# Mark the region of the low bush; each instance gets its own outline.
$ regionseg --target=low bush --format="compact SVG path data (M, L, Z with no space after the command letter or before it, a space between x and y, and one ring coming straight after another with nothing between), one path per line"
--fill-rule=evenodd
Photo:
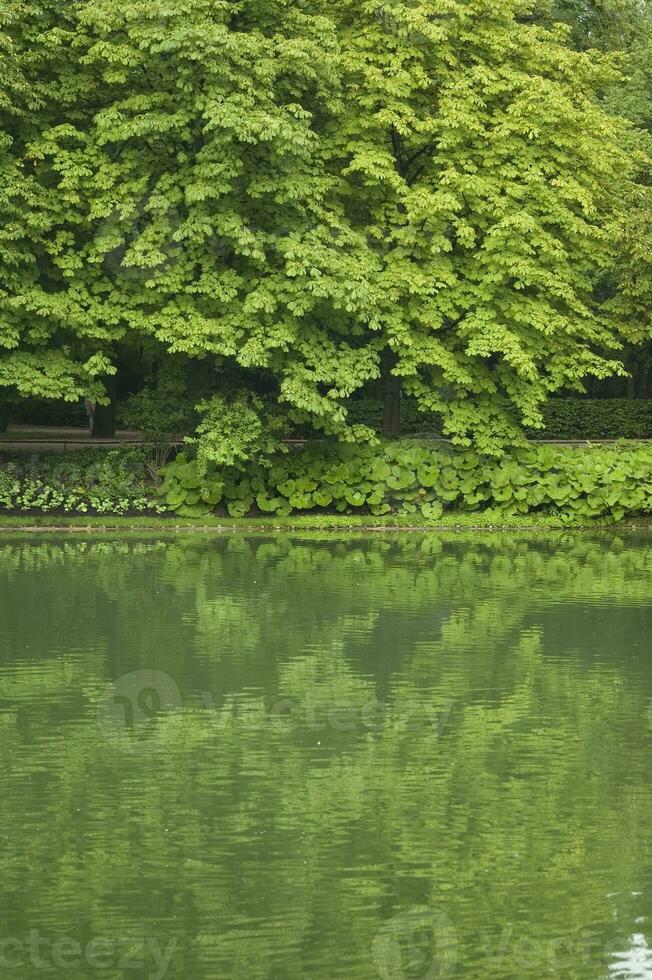
M435 445L414 441L392 441L373 447L320 443L282 456L272 466L250 465L245 471L215 470L202 478L198 464L181 454L161 471L163 480L156 496L161 505L186 517L199 517L220 508L233 517L259 513L282 516L315 510L382 515L391 513L416 514L435 520L446 510L470 511L491 510L501 514L556 513L572 518L609 516L618 520L626 515L652 512L652 448L629 444L578 448L532 445L503 460L482 458L472 451L458 452L444 444Z
M7 512L117 515L158 512L197 518L213 513L239 517L257 514L282 517L304 513L419 516L435 521L445 512L483 512L499 516L535 514L555 515L576 523L580 518L615 518L652 512L652 447L633 443L579 448L533 444L502 460L484 458L471 451L456 451L446 444L407 440L382 442L375 446L317 443L277 456L271 465L249 464L242 468L211 468L203 477L198 463L182 454L162 468L159 487L148 478L148 459L141 448L78 450L64 455L16 453L0 457L0 510Z
M148 479L145 452L133 446L113 450L81 449L65 454L46 453L42 454L22 453L1 454L0 459L0 509L8 511L48 513L57 512L76 514L94 513L101 514L127 514L162 509L152 499L153 485Z

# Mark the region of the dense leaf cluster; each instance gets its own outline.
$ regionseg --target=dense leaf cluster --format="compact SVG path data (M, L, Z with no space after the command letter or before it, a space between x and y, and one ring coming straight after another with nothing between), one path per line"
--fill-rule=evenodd
M311 445L279 459L271 468L253 465L243 471L226 470L203 476L196 462L181 454L162 470L164 478L156 499L181 516L200 517L221 506L233 517L245 516L253 510L282 517L298 512L320 509L341 513L416 514L435 520L446 510L495 510L497 515L552 512L572 518L610 516L618 520L626 515L652 511L652 449L641 445L580 448L535 445L514 454L509 460L498 461L471 451L460 452L444 445L405 441L384 443L376 447Z
M383 442L375 446L322 443L305 444L265 464L252 462L243 467L205 468L182 453L161 469L162 483L154 485L145 452L136 448L106 451L80 450L66 454L10 454L0 461L0 509L9 512L122 514L144 512L170 513L185 518L200 518L215 513L236 517L267 515L281 518L303 513L415 516L435 522L445 512L495 512L498 521L501 515L552 514L570 522L588 518L615 518L652 512L652 449L645 444L575 447L533 444L500 461L472 450L460 451L444 443L407 440Z
M424 410L441 414L444 432L460 444L493 454L541 421L541 407L552 393L616 371L624 327L641 339L646 287L632 274L625 216L642 163L625 126L599 100L620 76L612 55L572 50L568 32L553 25L563 13L521 0L409 0L297 4L264 2L100 0L68 5L50 0L10 0L0 14L0 390L4 397L104 398L125 348L209 365L217 390L226 372L261 373L286 415L355 441L369 434L347 418L348 399L366 386L392 375Z
M652 439L652 400L614 399L583 399L564 398L551 400L545 407L544 413L545 430L538 434L550 439Z
M157 509L152 500L152 487L148 479L144 455L139 449L128 448L119 450L80 450L63 455L49 453L41 456L34 454L14 454L0 463L0 510L43 513L54 512L76 514L94 513L101 514L122 514Z

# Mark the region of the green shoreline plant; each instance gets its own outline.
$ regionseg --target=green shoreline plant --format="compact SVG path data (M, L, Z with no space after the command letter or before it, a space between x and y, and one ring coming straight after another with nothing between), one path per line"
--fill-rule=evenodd
M145 451L137 448L129 447L110 451L89 449L62 454L44 454L16 453L0 459L0 510L36 513L90 514L121 515L129 513L163 512L164 508L151 499L154 487L148 476Z
M301 512L367 513L379 517L389 514L418 515L435 521L446 511L493 511L502 515L556 513L575 519L608 516L618 521L627 515L652 512L652 448L635 444L578 448L530 445L501 460L481 456L473 451L459 452L447 446L415 441L400 441L368 446L312 444L278 459L270 466L250 464L245 470L225 469L202 475L199 465L183 453L161 471L163 480L155 499L182 517L202 517L221 507L233 518L256 512L284 517Z
M237 467L207 468L184 452L160 469L160 485L151 483L145 450L132 447L113 451L81 450L64 455L15 454L0 460L0 511L7 513L41 513L122 515L144 513L173 514L182 518L200 518L215 514L238 518L260 515L283 519L292 515L327 514L413 517L435 522L447 513L495 513L497 518L518 515L554 515L569 523L605 517L617 521L625 517L652 513L652 446L634 443L579 448L531 444L502 459L484 457L471 450L461 452L448 445L414 440L382 441L373 446L320 442L297 447L267 463L248 463Z

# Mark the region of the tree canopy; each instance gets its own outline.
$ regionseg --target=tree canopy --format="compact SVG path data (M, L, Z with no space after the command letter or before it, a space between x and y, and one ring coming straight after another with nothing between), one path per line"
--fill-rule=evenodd
M538 425L541 406L551 394L618 371L622 340L650 336L643 304L624 310L620 300L631 288L632 250L627 216L639 191L644 147L632 148L632 130L604 100L621 75L613 55L577 50L600 38L597 25L624 23L643 15L636 0L537 6L518 0L406 0L322 3L194 0L56 3L52 0L12 0L0 16L0 388L6 396L102 397L123 348L154 350L160 359L178 354L209 369L218 400L247 386L248 371L265 378L266 394L280 412L348 438L365 437L364 428L347 426L347 399L378 379L392 378L426 410L441 412L445 433L490 452L518 439L522 425ZM555 23L571 17L574 34Z

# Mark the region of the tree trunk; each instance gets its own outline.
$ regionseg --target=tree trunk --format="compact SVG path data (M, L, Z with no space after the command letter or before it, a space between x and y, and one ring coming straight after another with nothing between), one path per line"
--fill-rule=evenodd
M385 436L399 436L401 432L401 407L402 387L400 379L391 373L397 362L396 356L390 351L386 351L383 355L381 366L381 374L384 406L383 423L383 432Z
M104 384L107 394L110 398L109 404L105 405L96 404L91 433L93 438L114 438L116 429L116 401L117 379L115 375L104 378Z

